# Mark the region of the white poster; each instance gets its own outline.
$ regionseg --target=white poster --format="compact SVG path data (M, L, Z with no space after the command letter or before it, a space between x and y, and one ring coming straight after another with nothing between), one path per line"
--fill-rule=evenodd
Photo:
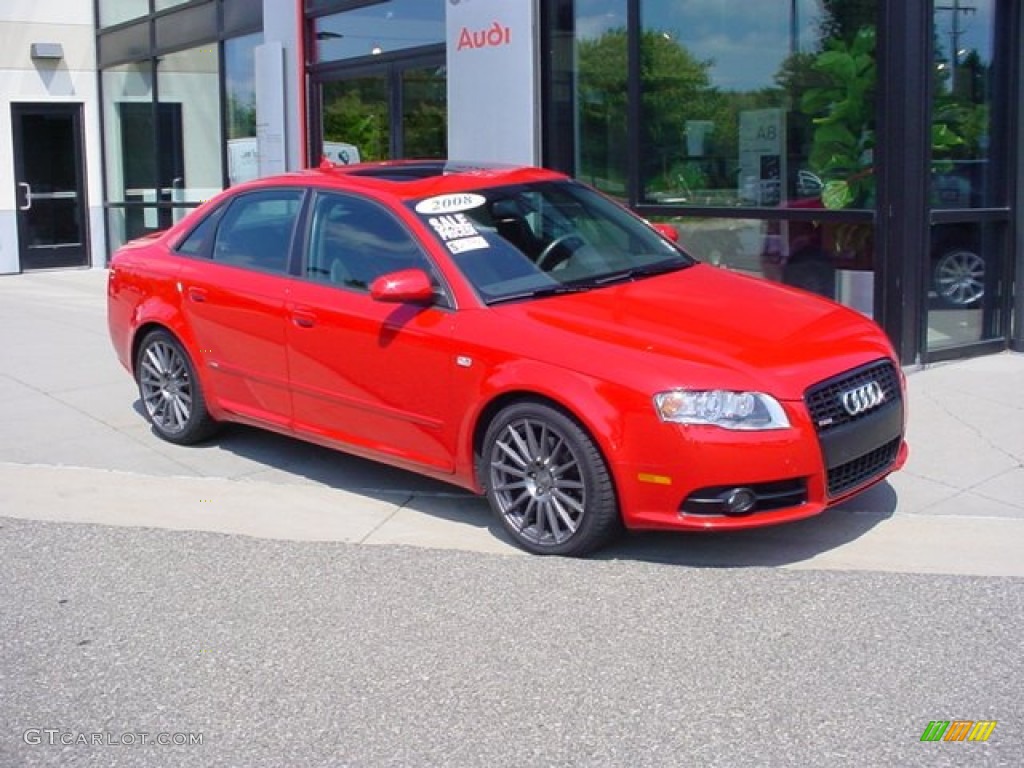
M257 144L256 160L260 177L283 173L287 170L285 141L286 119L284 75L285 71L284 52L282 44L278 42L268 42L254 48L255 65Z
M534 165L539 162L538 126L539 106L537 44L537 0L446 0L446 21L449 118L448 129L449 157L456 160L476 162L497 162Z
M783 110L775 108L741 111L739 115L739 158L740 168L738 193L742 203L766 206L775 206L781 202L786 171L785 166L785 126Z

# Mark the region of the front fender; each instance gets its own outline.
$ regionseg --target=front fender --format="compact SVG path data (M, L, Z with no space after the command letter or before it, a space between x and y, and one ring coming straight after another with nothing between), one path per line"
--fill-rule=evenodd
M459 438L458 473L472 480L472 487L479 492L484 491L477 472L477 455L489 423L502 408L513 402L529 399L546 401L560 408L578 421L594 440L615 478L615 460L626 450L626 437L631 419L640 417L642 408L650 409L650 403L641 395L614 384L568 369L534 360L508 360L492 367L481 377L475 406L466 413L461 425Z

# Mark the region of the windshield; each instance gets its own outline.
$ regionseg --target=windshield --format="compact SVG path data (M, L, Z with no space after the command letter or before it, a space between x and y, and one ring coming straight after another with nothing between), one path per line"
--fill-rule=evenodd
M623 208L583 185L568 180L482 189L477 191L432 197L410 203L411 207L447 249L455 263L486 303L518 300L564 292L587 290L614 283L681 269L695 263L689 256Z

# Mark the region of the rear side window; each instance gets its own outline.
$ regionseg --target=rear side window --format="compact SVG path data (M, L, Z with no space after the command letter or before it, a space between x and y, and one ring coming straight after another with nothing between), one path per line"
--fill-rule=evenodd
M208 254L210 246L216 233L216 226L224 210L222 206L205 217L178 246L176 250L182 254L193 256L204 256Z
M235 266L281 273L287 272L292 239L303 196L302 190L285 189L255 192L239 196L229 206L221 218L216 234L212 256L214 261Z

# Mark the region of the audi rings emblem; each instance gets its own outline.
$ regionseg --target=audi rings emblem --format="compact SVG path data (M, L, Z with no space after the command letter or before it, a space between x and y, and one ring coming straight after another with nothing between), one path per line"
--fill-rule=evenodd
M868 411L882 404L886 398L885 393L880 384L874 380L866 384L844 392L840 396L840 402L850 416L856 416Z

